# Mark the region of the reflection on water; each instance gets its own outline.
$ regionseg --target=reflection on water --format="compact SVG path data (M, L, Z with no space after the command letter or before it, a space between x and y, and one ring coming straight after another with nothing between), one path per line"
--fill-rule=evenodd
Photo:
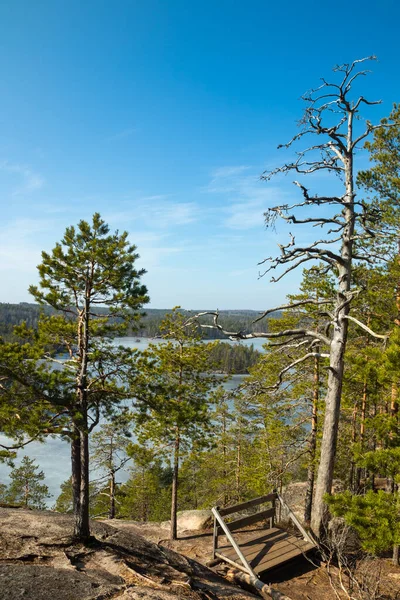
M70 453L70 448L68 442L56 437L54 438L48 438L45 443L33 442L22 449L18 451L18 456L15 462L17 467L25 454L31 458L35 459L40 468L45 474L45 484L49 487L50 493L54 496L49 500L48 505L52 506L60 492L60 484L71 476ZM141 350L147 348L150 343L158 343L161 341L145 338L141 338L139 343L135 337L127 337L123 338L116 338L115 343L129 347L136 347ZM239 386L245 376L243 375L232 375L228 381L223 382L223 387L228 391L233 390ZM10 469L5 465L0 463L0 483L8 484L10 480L8 476ZM249 344L256 341L255 346L261 350L262 340L249 340L243 343ZM0 435L0 443L7 443L7 438ZM127 477L120 477L120 481L126 479Z

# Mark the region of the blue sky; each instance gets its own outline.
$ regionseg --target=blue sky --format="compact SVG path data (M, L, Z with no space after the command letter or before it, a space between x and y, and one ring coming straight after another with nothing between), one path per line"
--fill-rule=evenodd
M258 181L262 170L282 163L288 156L275 148L296 132L296 121L302 114L301 94L329 73L333 65L375 53L380 61L372 65L373 74L361 82L363 95L384 100L372 113L375 121L389 113L393 102L400 101L398 30L400 7L397 1L355 1L349 6L344 4L224 0L198 2L175 0L116 0L112 1L3 0L0 7L0 196L1 200L0 245L1 302L30 301L27 286L35 281L41 250L50 250L62 236L64 228L99 211L112 228L127 229L140 254L153 307L218 308L268 308L296 289L300 275L293 275L278 284L270 284L267 277L259 279L257 262L276 252L276 243L285 240L286 229L280 226L275 234L264 229L263 212L275 203L297 198L289 180L278 179L268 184ZM326 178L312 182L328 193L332 184ZM307 229L297 233L299 241L312 239L314 232ZM360 167L366 165L367 155L359 154Z

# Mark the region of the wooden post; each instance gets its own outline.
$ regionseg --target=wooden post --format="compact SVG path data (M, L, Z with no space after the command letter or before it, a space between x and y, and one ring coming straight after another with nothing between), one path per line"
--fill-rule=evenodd
M276 504L275 497L271 502L272 507L274 510L274 514L270 519L270 528L273 528L275 523L275 516Z
M228 527L225 523L223 519L216 508L212 508L212 512L215 518L218 522L227 538L227 539L234 549L240 560L245 570L251 575L257 579L252 569L240 549L233 537ZM222 558L226 561L226 556Z
M213 539L213 561L216 557L216 552L218 548L218 523L215 514L214 515L213 514L214 518ZM217 506L215 510L219 511L219 506Z

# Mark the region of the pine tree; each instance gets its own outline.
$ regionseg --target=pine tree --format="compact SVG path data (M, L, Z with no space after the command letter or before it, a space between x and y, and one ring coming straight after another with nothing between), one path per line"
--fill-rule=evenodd
M130 470L129 479L119 489L119 498L118 515L125 518L143 522L152 521L162 521L167 519L170 513L172 473L170 468L165 468L155 449L144 445L131 444L128 449L128 454L134 463Z
M24 456L19 467L15 467L10 474L11 482L7 491L7 495L9 502L22 504L27 507L34 508L41 510L46 509L46 500L51 497L48 487L43 483L45 476L43 471L38 471L39 467L35 464L35 460L31 459L27 456Z
M118 418L114 419L111 423L103 424L99 430L94 433L91 439L91 463L93 468L98 470L105 475L99 479L103 480L106 479L108 484L107 490L102 491L102 495L109 497L109 503L108 518L113 519L116 515L116 504L117 486L116 475L126 464L130 459L127 453L130 442L130 434L127 429L128 425L127 419L122 415Z
M171 539L177 539L177 509L180 461L183 452L190 447L194 440L201 440L210 424L209 393L220 381L214 373L209 358L214 344L202 342L195 325L187 325L187 319L177 307L167 316L160 327L164 342L157 345L150 345L147 351L143 353L143 362L142 367L144 375L149 381L154 393L150 402L143 406L142 412L137 415L139 438L150 440L158 446L164 446L166 452L170 452L173 471L171 513Z
M399 565L400 526L400 499L397 490L390 493L382 491L374 492L370 490L363 496L353 495L349 492L326 498L333 514L344 517L345 521L358 532L364 549L374 554L393 549L393 564ZM368 452L359 457L359 463L372 472L383 474L394 480L398 480L400 475L400 447L384 449Z
M23 325L15 330L31 344L23 346L0 345L0 371L7 379L7 384L1 388L1 395L11 399L10 412L24 408L21 430L32 428L36 435L57 433L70 439L71 449L73 500L75 519L75 535L82 540L89 537L89 435L98 423L102 414L110 414L123 397L130 397L123 381L128 370L132 376L135 369L135 353L129 349L112 346L111 338L126 331L127 327L138 320L137 310L147 301L146 288L139 283L144 271L136 269L137 254L136 247L130 244L127 232L110 234L107 225L96 212L90 224L81 220L77 227L68 227L61 242L50 253L42 252L42 262L38 267L40 279L39 286L30 286L30 292L39 303L53 309L53 314L41 314L37 333ZM66 352L67 360L57 360L56 352ZM58 369L50 369L49 363L57 363ZM10 390L19 392L21 387L21 394L10 394Z

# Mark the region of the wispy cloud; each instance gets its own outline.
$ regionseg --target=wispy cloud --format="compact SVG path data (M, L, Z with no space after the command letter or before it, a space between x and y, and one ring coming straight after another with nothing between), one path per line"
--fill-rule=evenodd
M122 223L128 226L139 223L143 226L159 229L169 229L178 226L182 226L196 222L200 214L200 209L196 202L191 202L183 203L170 200L168 195L156 195L152 196L146 196L130 202L130 206L127 209L105 215L106 221L110 223Z
M22 180L22 184L15 188L12 193L14 195L31 192L41 189L45 183L45 179L38 173L26 165L11 163L8 161L0 162L0 170L13 174L16 174Z
M39 261L43 244L47 241L46 237L49 231L54 231L56 224L54 220L23 218L18 218L3 225L0 229L0 271L11 271L15 273L35 273L35 268Z
M233 204L226 210L231 214L225 219L224 224L228 227L233 229L242 230L250 229L262 225L264 208L260 202L254 201L256 202L246 202Z
M195 222L198 216L198 208L197 204L193 202L185 203L169 203L166 202L158 204L149 203L147 206L151 220L161 226L168 227L175 225L184 225Z
M230 177L238 175L251 168L250 166L244 165L237 166L230 166L220 167L214 170L212 174L213 179L216 179Z
M223 225L230 229L245 230L262 226L264 212L272 205L287 202L288 194L282 189L276 186L267 185L259 180L259 174L249 175L248 171L256 171L251 166L238 165L240 166L223 167L212 172L210 182L202 191L214 195L220 195L225 199L221 210L226 215L223 221Z

